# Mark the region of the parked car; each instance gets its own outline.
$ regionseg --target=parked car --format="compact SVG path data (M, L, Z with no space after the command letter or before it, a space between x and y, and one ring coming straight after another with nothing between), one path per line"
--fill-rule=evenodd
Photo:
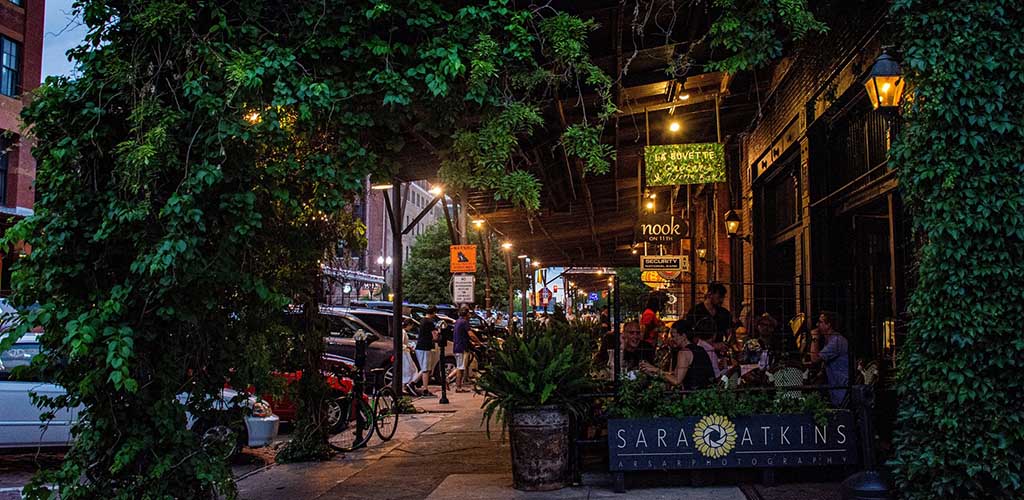
M377 301L369 300L365 301L359 300L361 301L351 301L350 307L359 308L365 308L386 311L393 311L393 302L389 301Z
M8 350L0 353L0 436L0 448L68 447L72 441L71 428L77 420L82 407L56 410L55 417L45 425L40 420L41 410L31 402L30 392L53 397L63 395L66 391L58 385L36 380L12 379L12 371L15 367L28 365L33 357L40 352L39 334L33 333L22 337ZM225 387L211 406L218 411L212 418L218 422L200 420L188 414L186 426L203 434L218 426L224 426L237 433L239 443L254 447L267 446L277 437L279 420L268 403L253 396L239 397L239 392ZM180 394L177 399L184 405L188 394ZM242 421L235 421L236 415L242 415ZM217 418L218 414L225 417Z
M0 406L2 413L0 420L0 448L44 447L60 447L69 446L71 442L71 428L77 418L80 407L58 410L48 425L43 426L40 420L41 410L33 404L29 394L33 392L43 396L55 397L65 394L64 389L57 385L35 380L11 380L13 368L30 365L31 359L41 351L37 334L30 334L21 338L8 350L0 353Z
M364 368L368 371L377 368L385 368L385 374L382 380L372 381L379 385L390 383L393 373L392 365L394 352L392 336L386 331L379 331L369 325L344 308L323 306L320 310L321 314L328 322L328 334L325 338L325 349L327 353L355 360L355 343L354 336L357 330L362 330L368 334L369 338L366 353L366 364Z
M322 356L322 372L331 391L340 395L350 392L353 386L352 379L336 374L355 371L355 364L352 359L327 353ZM263 395L263 398L271 402L274 408L275 414L284 422L294 422L297 417L297 410L295 402L291 400L287 390L280 396ZM274 375L281 378L288 385L295 383L302 378L302 370L290 372L274 373Z

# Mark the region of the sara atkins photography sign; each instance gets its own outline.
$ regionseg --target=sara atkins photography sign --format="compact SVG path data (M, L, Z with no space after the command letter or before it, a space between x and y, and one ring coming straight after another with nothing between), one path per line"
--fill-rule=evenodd
M751 467L760 468L856 464L858 458L852 415L847 411L834 412L825 425L818 425L810 415L758 415L733 419L715 414L689 418L609 419L609 463L611 472L654 470Z
M644 151L646 179L646 186L663 186L725 182L724 146L719 143L693 143L668 145L646 146Z
M635 229L635 240L638 242L655 243L659 243L663 244L676 242L685 237L688 233L688 225L681 219L676 219L674 215L666 214L647 214L642 215Z

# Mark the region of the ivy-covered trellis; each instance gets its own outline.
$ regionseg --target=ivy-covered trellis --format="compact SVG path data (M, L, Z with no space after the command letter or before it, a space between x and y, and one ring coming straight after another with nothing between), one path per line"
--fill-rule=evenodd
M923 243L918 252L917 282L912 294L909 336L900 361L898 428L894 466L901 497L912 499L954 498L1005 499L1024 497L1024 352L1024 188L1024 46L1024 1L1006 0L948 2L913 0L898 0L892 6L905 73L913 93L904 110L905 126L893 149L892 158L918 234Z
M467 3L420 0L389 1L181 0L79 0L73 5L89 30L84 44L69 52L81 71L79 78L49 78L24 112L38 162L35 213L6 235L7 244L23 239L33 250L16 268L14 301L38 305L3 343L8 344L29 328L42 326L44 351L31 369L68 389L66 396L41 402L50 408L83 405L73 445L59 470L41 474L25 492L32 497L50 496L44 485L55 484L62 498L208 498L235 493L224 459L204 450L186 424L186 411L202 418L226 380L238 387L266 387L269 369L291 361L306 369L301 385L299 440L284 454L294 459L325 456L319 401L324 389L317 370L322 344L315 320L299 333L281 327L283 310L292 303L312 321L320 298L320 264L343 239L351 249L363 240L363 226L345 212L369 175L392 176L408 139L431 145L442 161L441 177L455 187L488 188L530 211L539 208L539 182L513 159L518 142L541 124L544 106L558 93L596 92L601 98L583 122L568 124L560 144L593 175L609 170L612 150L600 141L604 124L616 111L610 92L616 76L603 74L589 59L586 38L593 24L550 7L503 0ZM711 44L743 55L726 65L740 66L768 60L729 40L797 35L820 29L801 0L760 0L752 11L742 2L714 2L726 24L711 32ZM658 2L638 2L634 13L654 9ZM769 58L782 46L763 46Z

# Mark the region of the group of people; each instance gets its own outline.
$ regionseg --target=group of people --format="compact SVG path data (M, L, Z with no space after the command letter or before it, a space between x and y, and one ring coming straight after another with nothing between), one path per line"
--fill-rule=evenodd
M408 333L416 331L415 349L406 349L403 354L404 378L404 386L411 395L421 397L436 397L429 389L431 375L440 359L442 345L446 346L447 340L442 334L443 329L439 322L436 307L430 305L418 325L410 319L404 320L402 344L406 346L410 345ZM470 310L464 307L459 310L458 317L453 326L451 351L455 359L455 369L442 381L446 384L455 383L455 392L469 392L468 388L463 387L464 383L468 384L471 359L470 345L472 333L469 322ZM416 387L418 381L420 385Z
M745 380L748 373L772 374L777 385L803 385L805 379L834 386L846 386L849 382L849 347L846 339L835 329L838 322L836 314L828 311L820 313L816 327L810 331L809 346L801 353L791 335L779 330L777 321L766 312L753 322L751 336L742 322L734 322L731 313L723 306L727 291L721 283L711 283L703 300L692 307L682 318L668 325L662 322L660 314L664 304L664 295L652 293L638 321L625 322L621 333L620 369L627 374L638 371L662 378L670 384L685 390L696 390L712 386L721 380ZM607 362L610 370L614 370L613 344L615 335L606 335L599 357L601 362ZM847 395L844 389L833 388L828 392L832 403L837 406L842 405ZM825 376L820 380L805 375L818 371Z

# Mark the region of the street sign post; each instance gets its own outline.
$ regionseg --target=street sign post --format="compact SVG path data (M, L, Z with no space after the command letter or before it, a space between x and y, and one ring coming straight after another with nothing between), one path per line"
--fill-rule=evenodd
M552 292L546 287L539 291L539 300L541 307L546 308L549 304L552 297Z
M474 302L474 288L475 280L473 274L457 274L453 276L453 300L455 304L470 304Z
M450 273L474 273L476 270L476 245L450 245Z

